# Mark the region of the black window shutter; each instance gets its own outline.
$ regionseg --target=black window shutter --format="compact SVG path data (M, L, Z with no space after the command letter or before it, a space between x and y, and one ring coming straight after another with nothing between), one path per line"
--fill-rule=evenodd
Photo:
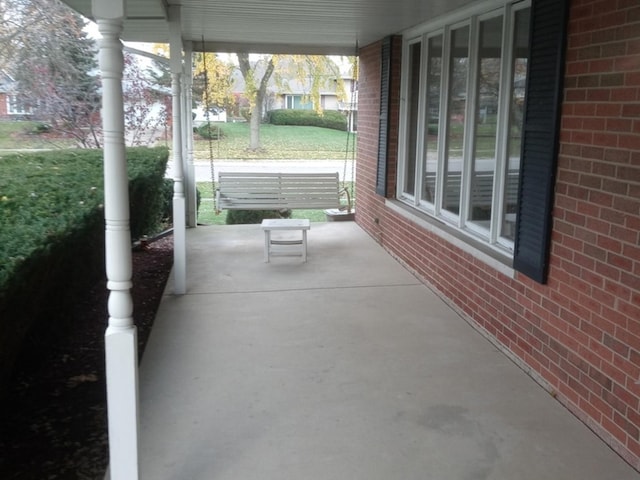
M390 97L391 75L391 63L392 37L388 36L382 41L381 54L381 77L380 100L379 134L377 168L376 193L383 196L387 195L387 164L388 146L389 124Z
M552 220L552 213L560 127L560 107L563 93L564 61L569 0L533 0L532 5L530 35L530 55L528 68L526 102L523 135L517 225L513 266L518 271L540 283L546 283L547 278Z

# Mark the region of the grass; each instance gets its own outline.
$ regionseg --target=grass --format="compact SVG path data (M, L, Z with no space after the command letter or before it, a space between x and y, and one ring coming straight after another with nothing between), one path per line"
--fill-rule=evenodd
M222 139L209 141L201 139L194 140L194 155L196 159L204 160L210 158L210 148L213 159L336 159L351 158L354 147L355 135L346 132L324 128L301 126L284 126L265 124L261 125L260 134L262 149L257 152L248 151L249 135L249 123L212 123L212 129L221 128L223 135Z
M260 134L262 149L257 152L248 151L249 137L249 124L244 122L237 123L212 123L212 128L223 130L223 139L210 141L195 137L194 142L194 155L196 160L208 160L211 152L214 159L297 159L336 159L353 158L355 134L325 128L302 126L282 126L266 124L261 125ZM0 150L45 149L71 148L75 146L73 140L56 138L51 135L36 132L36 127L40 122L28 121L0 121Z
M74 146L74 141L67 139L52 138L48 135L43 133L37 133L36 127L40 122L28 121L0 121L0 149L14 151L28 149L51 149L70 148Z

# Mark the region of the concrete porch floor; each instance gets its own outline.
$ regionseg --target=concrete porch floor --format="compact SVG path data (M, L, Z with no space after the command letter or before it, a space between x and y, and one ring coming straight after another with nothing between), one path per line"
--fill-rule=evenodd
M269 265L263 262L263 233L258 225L201 227L188 231L188 295L172 296L173 282L170 278L141 366L141 477L156 480L552 480L632 480L640 476L588 429L397 262L353 222L312 223L307 264L296 256L274 257Z

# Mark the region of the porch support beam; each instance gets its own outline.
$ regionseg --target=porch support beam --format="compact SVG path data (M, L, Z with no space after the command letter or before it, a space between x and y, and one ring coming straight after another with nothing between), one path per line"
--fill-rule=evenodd
M122 80L124 66L122 45L120 39L125 11L125 0L92 0L92 10L102 37L100 41L99 62L101 71L103 95L102 115L104 138L105 239L107 287L110 291L108 303L109 318L105 338L106 372L109 440L110 474L112 480L137 480L139 476L138 446L139 438L139 420L137 331L133 321L131 236L130 229L128 181L124 134L124 114Z
M183 94L184 98L183 105L183 114L184 128L183 128L185 147L185 177L186 183L185 188L187 222L188 227L197 227L197 200L194 155L193 128L192 101L193 70L192 65L192 42L184 42L184 83Z
M183 49L181 33L180 6L172 5L169 8L170 44L170 59L172 86L172 117L173 139L174 188L173 207L174 241L174 294L186 294L186 206L183 156L182 89L183 67L182 55Z

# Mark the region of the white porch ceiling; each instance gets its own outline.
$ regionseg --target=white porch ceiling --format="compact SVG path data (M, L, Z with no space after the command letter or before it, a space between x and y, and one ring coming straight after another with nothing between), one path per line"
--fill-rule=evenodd
M127 4L127 16L124 27L123 41L169 43L168 12L170 6L180 5L183 40L192 42L194 51L203 50L221 52L332 54L351 55L355 52L356 43L363 46L389 35L399 33L406 29L479 0L128 0ZM91 0L62 0L87 18L93 19L91 12Z

